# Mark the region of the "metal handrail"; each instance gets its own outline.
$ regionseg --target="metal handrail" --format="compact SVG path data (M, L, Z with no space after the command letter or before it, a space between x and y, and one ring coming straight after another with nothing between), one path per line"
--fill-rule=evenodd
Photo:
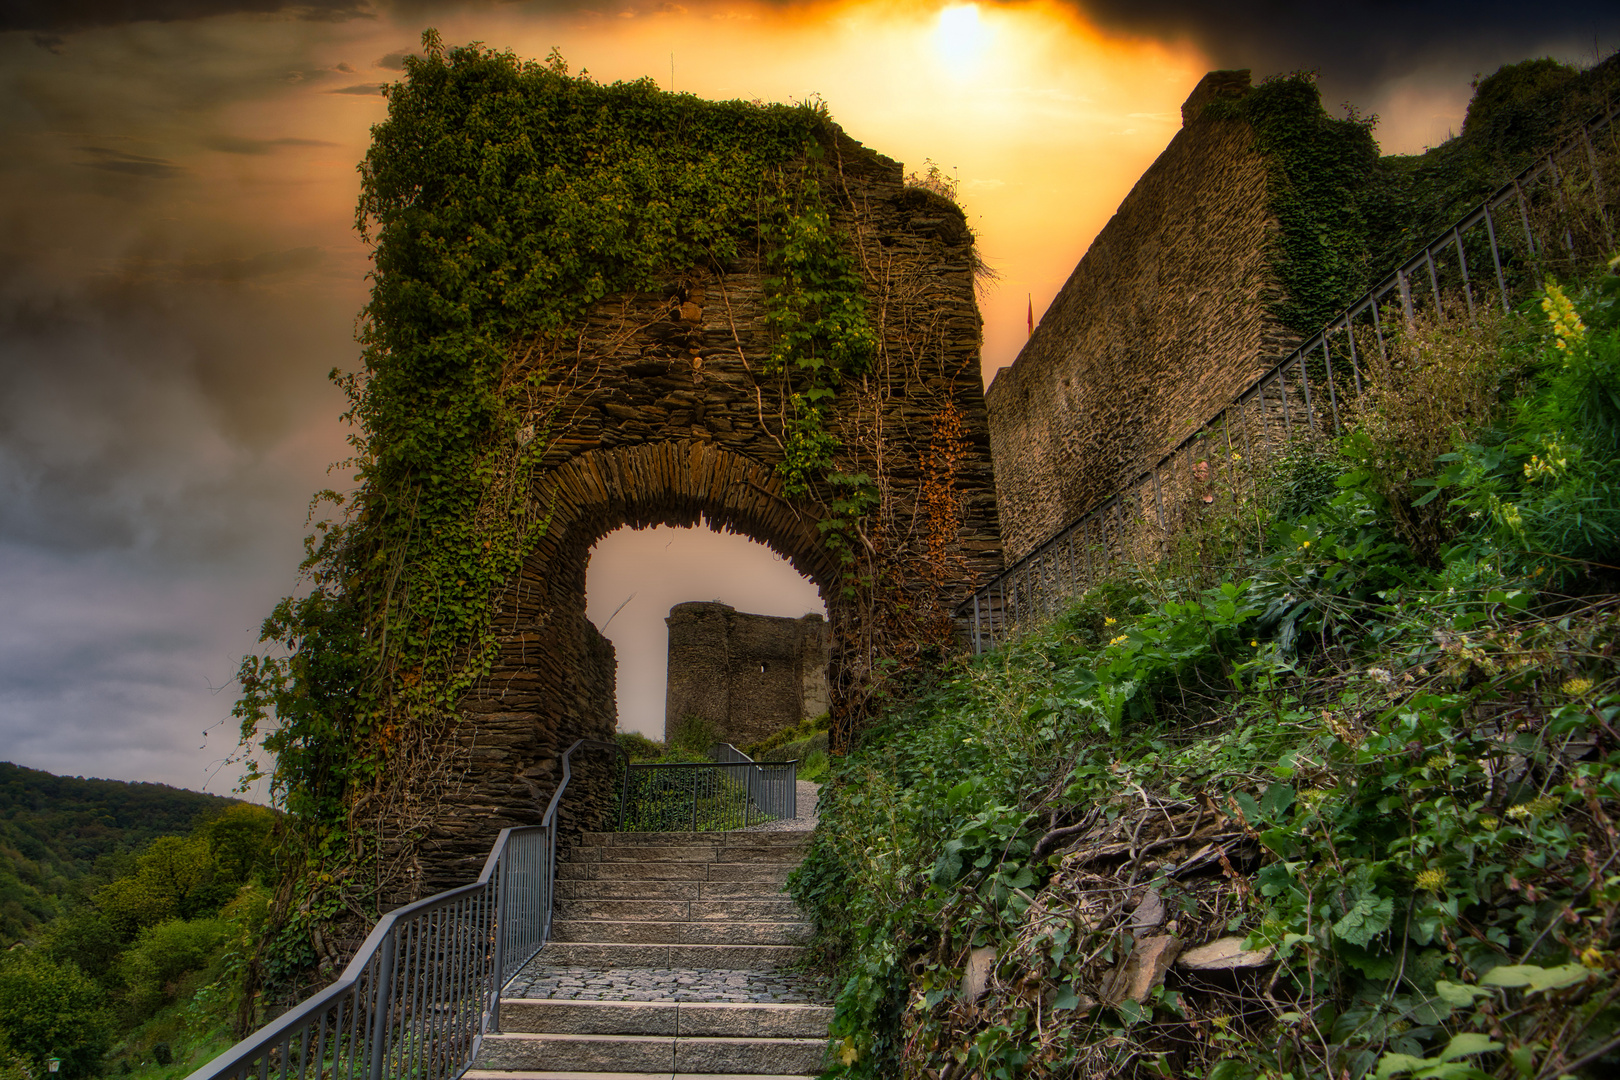
M473 1064L486 1033L498 1031L500 991L549 939L557 841L557 809L572 777L571 756L583 744L609 745L624 755L618 744L580 738L562 756L563 776L539 825L501 829L476 882L437 894L383 914L337 979L191 1074L187 1080L267 1080L273 1074L281 1080L455 1080Z
M1356 340L1358 320L1383 351L1387 342L1380 308L1398 296L1403 320L1410 325L1415 317L1413 278L1430 283L1433 307L1444 315L1442 276L1461 298L1471 321L1477 319L1475 297L1479 277L1494 278L1504 311L1520 277L1509 272L1527 264L1539 277L1554 258L1565 265L1580 265L1571 211L1564 200L1559 162L1574 156L1576 169L1586 167L1598 195L1597 218L1604 254L1615 245L1616 231L1604 199L1595 140L1620 117L1620 106L1596 114L1573 136L1521 172L1475 208L1450 225L1317 332L1238 393L1232 401L1141 472L957 604L953 615L967 624L968 637L976 654L1007 640L1016 621L1053 614L1062 596L1133 556L1133 533L1154 532L1161 551L1174 525L1174 514L1165 514L1165 492L1196 490L1210 478L1195 479L1194 453L1207 439L1226 438L1226 472L1234 461L1244 458L1232 436L1239 434L1245 451L1317 436L1323 430L1341 432L1340 398L1352 392L1358 403L1364 387ZM1555 234L1551 243L1537 238L1528 195L1543 180L1553 181ZM1471 279L1469 241L1483 227L1485 242L1474 245L1476 259ZM1508 232L1522 233L1522 252L1507 246ZM1259 439L1255 439L1251 411L1259 416Z

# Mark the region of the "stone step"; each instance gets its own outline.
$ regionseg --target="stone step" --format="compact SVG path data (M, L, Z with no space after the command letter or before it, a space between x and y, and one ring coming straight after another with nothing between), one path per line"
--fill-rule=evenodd
M654 1073L588 1072L569 1071L565 1072L524 1070L498 1071L471 1069L462 1075L470 1080L743 1080L743 1074L679 1073L667 1072L663 1070ZM781 1076L762 1074L747 1075L747 1080L817 1080L812 1075Z
M634 1073L764 1075L814 1074L820 1072L828 1050L826 1038L746 1038L610 1035L524 1034L486 1034L474 1066L480 1070L618 1071Z
M598 1001L502 998L500 1015L501 1029L506 1034L541 1033L563 1035L649 1035L754 1038L826 1038L833 1010L829 1005Z
M796 865L803 860L804 851L794 848L780 847L691 845L684 844L661 846L582 846L571 849L564 862L622 862L627 861L755 863Z
M808 847L810 835L809 831L761 832L584 832L580 841L587 846L640 846L674 844L707 844L744 847Z
M673 880L646 881L626 880L559 879L555 886L557 900L592 900L709 901L735 899L785 899L781 884L769 881L707 881Z
M758 971L794 966L802 960L806 951L803 947L790 945L666 944L646 944L554 941L547 944L535 958L538 963L554 967L694 969L712 969Z
M728 881L768 881L783 884L796 864L758 864L750 863L637 861L633 862L562 862L557 867L557 880L649 880Z
M813 934L810 925L802 922L711 922L583 919L557 919L552 923L551 940L558 943L584 942L689 945L789 945L807 942Z
M777 897L768 899L668 900L646 898L626 899L558 899L554 906L555 918L561 920L591 920L679 922L683 921L790 922L804 922L804 915L790 898Z

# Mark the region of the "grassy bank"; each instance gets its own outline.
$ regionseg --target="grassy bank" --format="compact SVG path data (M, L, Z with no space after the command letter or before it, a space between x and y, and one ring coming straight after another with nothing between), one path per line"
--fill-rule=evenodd
M1620 896L1620 682L1615 673L1620 516L1620 279L1607 272L1581 288L1552 289L1509 319L1418 324L1378 371L1349 437L1278 456L1267 489L1193 528L1161 567L1099 587L1013 646L952 668L833 768L814 848L791 888L818 920L826 960L843 978L834 1025L844 1076L859 1077L1510 1077L1605 1076L1620 1068L1620 964L1614 955ZM1199 947L1224 941L1228 959L1212 970Z

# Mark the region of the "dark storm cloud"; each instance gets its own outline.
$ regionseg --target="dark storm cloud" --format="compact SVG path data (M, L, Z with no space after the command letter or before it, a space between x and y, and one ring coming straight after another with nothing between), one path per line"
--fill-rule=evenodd
M370 0L7 0L0 8L0 31L67 31L148 21L169 22L200 19L218 15L286 13L302 19L317 21L341 21L373 14Z
M1360 0L1306 4L1285 0L1235 0L1218 4L1188 0L1070 0L1102 28L1163 40L1191 40L1219 67L1252 68L1256 77L1292 70L1316 69L1333 88L1362 95L1392 77L1435 66L1452 67L1469 57L1494 65L1526 58L1526 50L1550 47L1553 43L1586 49L1594 61L1620 47L1620 7L1611 0L1576 0L1528 7L1519 0L1412 1Z
M167 159L133 154L101 147L83 146L78 148L83 153L90 155L90 160L75 163L84 167L153 179L168 179L181 175L186 170Z

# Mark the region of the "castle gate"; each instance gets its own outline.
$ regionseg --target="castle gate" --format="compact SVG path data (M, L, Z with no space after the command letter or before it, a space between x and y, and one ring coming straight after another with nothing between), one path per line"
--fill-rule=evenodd
M867 497L850 529L828 528L849 493L825 479L797 498L788 494L779 467L786 453L783 376L767 374L774 337L765 306L766 270L756 257L672 274L662 290L600 300L568 353L545 358L550 370L520 438L548 440L527 497L545 529L496 609L500 658L458 709L459 765L439 791L410 875L417 895L472 878L499 827L536 823L555 784L559 754L578 737L612 738L615 722L613 649L584 616L588 553L598 540L619 527L699 526L745 535L772 548L818 586L827 605L832 643L829 677L835 746L849 738L890 674L914 668L952 644L950 609L1003 565L978 356L982 326L974 296L975 256L963 213L948 199L903 182L901 167L833 129L828 150L837 185L833 224L860 266L868 317L877 337L876 358L866 374L846 380L830 410L839 474L864 478Z

